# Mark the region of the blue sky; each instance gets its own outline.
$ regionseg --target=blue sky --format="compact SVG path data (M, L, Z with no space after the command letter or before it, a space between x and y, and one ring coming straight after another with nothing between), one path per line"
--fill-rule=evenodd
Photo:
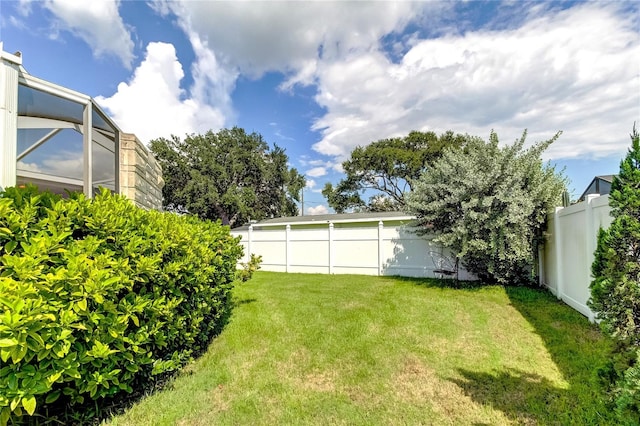
M93 96L111 115L124 131L136 133L143 142L158 137L208 131L236 125L262 134L269 143L284 146L293 166L306 175L305 214L325 213L328 205L319 192L326 182L336 182L342 177L340 166L354 147L387 137L406 135L411 130L455 131L487 138L493 128L504 143L511 143L527 128L529 143L549 138L561 130L563 134L544 155L569 177L573 196L577 198L595 175L616 173L629 145L629 135L634 121L640 122L640 8L636 2L533 2L521 1L409 2L321 2L77 1L71 0L15 1L0 0L0 38L7 52L21 51L25 70L34 75Z

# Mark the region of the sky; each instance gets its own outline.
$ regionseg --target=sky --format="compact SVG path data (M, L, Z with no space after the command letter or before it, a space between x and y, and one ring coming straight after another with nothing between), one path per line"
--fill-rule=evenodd
M236 126L261 134L267 142L284 147L292 165L306 176L304 214L332 212L320 192L327 182L337 183L343 176L341 164L354 148L385 138L403 136L414 130L465 133L487 139L493 129L505 145L519 139L526 128L528 145L563 133L542 157L568 177L572 197L577 199L595 175L615 174L630 145L629 135L636 121L640 128L640 2L440 1L406 2L331 2L107 0L0 0L0 38L7 52L21 51L24 67L30 74L92 96L125 132L135 133L144 144L157 137L181 136Z

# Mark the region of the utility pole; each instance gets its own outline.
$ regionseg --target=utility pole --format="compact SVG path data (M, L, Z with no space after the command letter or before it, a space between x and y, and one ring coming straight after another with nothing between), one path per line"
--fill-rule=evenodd
M304 216L304 188L305 187L301 188L301 216Z

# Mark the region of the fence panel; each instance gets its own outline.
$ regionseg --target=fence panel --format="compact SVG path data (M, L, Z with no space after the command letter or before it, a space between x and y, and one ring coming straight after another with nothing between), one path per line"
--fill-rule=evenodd
M591 268L594 258L594 253L597 246L597 236L600 228L607 228L611 223L610 208L608 204L609 196L588 195L586 200L565 208L557 208L555 213L550 216L548 222L548 235L542 255L543 260L540 277L541 283L547 287L560 299L593 321L595 316L586 304L590 297Z
M232 231L233 235L241 236L245 254L242 261L246 262L250 253L263 256L262 269L268 271L341 274L386 275L395 275L415 277L452 277L455 264L454 256L427 237L419 236L401 221L386 221L375 221L364 223L330 223L310 226L280 225L279 229L267 228ZM475 279L462 268L459 272L459 279Z

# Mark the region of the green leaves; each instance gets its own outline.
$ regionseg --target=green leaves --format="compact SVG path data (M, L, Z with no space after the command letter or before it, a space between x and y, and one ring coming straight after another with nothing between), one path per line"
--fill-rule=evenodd
M204 219L219 220L233 227L246 222L249 218L256 219L286 215L297 215L296 201L305 183L304 177L294 168L288 168L288 159L284 150L276 145L271 149L258 133L247 134L242 128L235 127L230 129L191 135L182 140L176 137L169 139L161 138L150 142L150 148L163 168L165 181L163 192L166 205L170 210L193 213Z
M379 211L400 210L405 207L405 196L412 188L414 181L439 158L446 149L458 149L465 144L468 136L454 133L450 131L438 136L433 132L424 132L412 131L405 137L379 140L364 147L357 147L351 154L351 158L342 164L347 177L339 182L335 188L330 184L326 184L322 192L331 207L339 213L351 208ZM372 190L379 192L367 202L361 199L361 194L366 190Z
M18 345L18 341L16 339L10 338L2 338L4 339L0 339L0 348L5 348L12 347Z
M46 404L79 404L89 398L98 400L122 392L129 392L153 375L176 369L188 361L190 354L205 348L230 308L228 293L235 278L237 261L243 252L238 240L231 236L227 227L185 216L141 210L122 197L103 191L90 201L78 194L64 200L35 191L31 186L24 189L9 188L0 199L0 254L0 405L0 424L6 424L11 418L34 414Z
M35 411L36 405L36 399L33 395L29 395L29 396L22 397L21 403L29 415L33 415Z
M609 199L613 221L607 230L600 229L592 270L591 297L588 304L595 312L603 330L619 342L611 358L619 361L611 364L611 372L607 377L618 412L622 417L637 423L640 413L640 238L640 136L634 127L631 137L631 147L625 159L621 162L619 175L614 178Z

